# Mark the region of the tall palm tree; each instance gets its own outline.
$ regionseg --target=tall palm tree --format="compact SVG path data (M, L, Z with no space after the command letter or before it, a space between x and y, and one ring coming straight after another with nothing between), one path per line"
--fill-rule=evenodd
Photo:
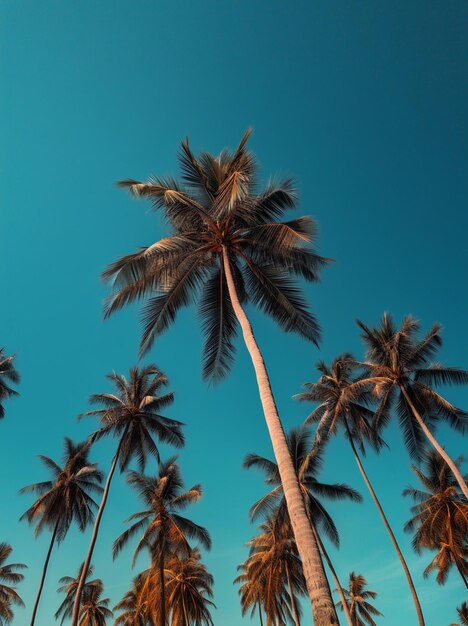
M344 590L346 598L353 621L353 626L377 626L372 616L383 616L369 601L369 599L373 600L379 595L375 592L367 589L367 581L362 575L351 572L349 578L349 588ZM336 606L343 610L343 602L339 601Z
M419 460L428 441L449 466L456 478L466 498L468 499L468 487L456 465L432 433L433 428L438 421L444 420L457 430L463 433L468 423L468 413L458 408L437 393L433 387L440 384L454 384L459 385L468 383L468 371L453 367L446 367L439 363L430 363L442 343L439 325L435 325L424 337L419 338L420 323L410 316L406 316L398 329L390 315L385 314L381 323L377 328L370 328L358 320L363 333L362 337L367 347L366 360L364 364L369 381L373 382L376 395L381 399L376 413L377 425L383 425L389 420L391 407L395 405L409 452Z
M416 504L411 509L413 516L405 526L405 531L414 533L413 547L418 554L425 549L437 549L436 556L423 573L426 577L434 569L438 569L437 580L438 584L444 584L453 564L457 569L464 583L468 587L468 505L461 494L458 483L447 464L434 450L424 454L424 470L412 465L412 469L425 490L406 488L402 495L411 497ZM454 462L460 467L461 459Z
M114 608L114 612L120 611L120 615L115 619L115 626L150 626L150 618L147 603L148 598L143 598L142 590L143 590L146 577L149 576L147 572L138 575L133 581L131 588L127 591L119 602ZM153 594L147 594L155 596L154 591Z
M2 346L0 349L0 419L4 418L5 414L3 403L6 399L19 394L14 389L10 387L10 383L18 384L20 380L20 376L13 364L16 355L6 356L5 354L5 350Z
M119 465L121 472L126 470L132 459L136 459L143 470L149 454L159 459L158 447L154 439L154 435L162 442L170 443L176 447L183 447L182 423L160 415L160 411L172 403L175 395L171 392L160 395L161 389L168 384L168 378L154 365L149 365L141 368L133 367L128 378L115 372L108 374L108 378L113 384L115 393L104 393L92 395L89 401L93 404L98 404L101 408L87 412L81 416L98 416L102 427L91 436L93 442L107 435L118 439L117 449L112 461L105 485L102 498L96 518L88 551L81 574L76 593L72 617L72 626L77 626L78 622L80 601L82 590L92 558L115 469Z
M298 478L303 501L316 544L322 552L338 585L339 583L333 565L320 537L321 532L327 536L335 546L339 546L339 535L333 520L321 503L320 498L336 500L341 499L347 499L357 502L363 501L361 495L346 484L326 484L317 480L317 476L323 465L323 448L317 449L314 455L310 456L311 442L311 434L307 428L302 427L298 429L292 429L286 439L288 449L295 473ZM250 513L252 519L267 515L273 511L277 511L280 516L284 518L289 515L278 468L275 462L255 454L248 454L244 462L244 468L256 467L264 472L266 476L265 482L273 487L265 496L252 506Z
M246 562L240 568L245 572L234 581L242 584L240 590L243 615L250 607L254 611L256 604L259 611L263 605L269 624L285 624L292 621L296 626L300 626L301 609L297 598L305 595L307 591L303 574L302 567L288 519L282 519L280 515L274 515L266 520L260 527L261 533L253 538L249 543L250 547L250 553Z
M127 521L135 521L127 530L118 537L114 543L113 553L115 557L131 538L141 531L142 533L134 552L133 563L140 552L145 548L149 548L154 560L158 563L159 571L160 606L160 626L166 625L165 588L165 560L168 553L178 549L187 555L191 554L190 539L195 539L208 549L212 546L208 530L179 514L190 504L196 502L202 497L201 485L195 485L185 492L181 473L175 457L159 463L158 475L153 477L136 472L129 472L128 483L135 488L146 506L145 510L132 515Z
M167 560L165 571L165 581L167 600L167 609L171 616L171 626L213 626L210 608L215 606L212 601L213 593L213 577L201 561L201 556L198 550L194 549L187 554L172 554Z
M390 524L363 464L360 452L364 456L366 443L379 452L384 443L374 427L374 412L367 407L372 398L367 384L360 381L357 365L352 355L347 352L334 359L330 366L321 361L316 365L321 375L316 383L305 383L306 391L296 396L299 400L317 403L318 405L307 418L306 424L318 423L319 445L323 445L331 434L336 434L342 426L360 472L389 535L403 569L414 603L420 626L424 626L425 623L418 595L408 566Z
M16 589L16 585L24 579L24 575L18 571L26 568L26 565L19 563L6 563L12 552L12 547L3 541L0 545L0 626L4 626L12 621L14 616L12 606L25 606Z
M52 532L50 544L46 556L38 590L32 613L30 624L34 624L45 580L50 559L55 543L59 544L63 541L72 523L76 523L82 533L92 521L97 505L90 494L101 493L102 474L97 468L97 464L91 464L88 459L90 448L89 442L75 444L71 439L65 437L63 463L63 468L50 458L42 455L39 457L52 475L51 480L30 485L23 488L19 493L38 493L39 497L27 511L22 515L21 519L25 519L31 524L36 524L34 535L38 536L45 527Z
M64 621L71 618L76 591L83 566L82 564L75 578L68 576L63 577L59 580L60 586L57 590L60 593L65 593L65 597L55 614L55 619L61 618L61 626L64 622ZM82 595L90 593L93 588L96 587L102 591L103 587L102 581L98 579L87 580L94 575L94 569L92 565L88 568L88 574L83 588Z
M117 290L106 306L106 317L136 299L148 298L144 310L144 329L141 345L143 354L150 348L155 338L173 323L180 308L189 304L198 296L205 334L204 375L218 380L228 373L234 357L234 342L239 324L254 367L264 413L285 491L293 530L304 567L306 580L317 626L336 624L338 620L315 537L310 525L288 450L265 364L244 307L248 300L268 314L287 332L293 331L316 343L320 336L316 319L310 314L295 277L315 282L327 260L317 255L309 245L316 236L316 225L310 218L302 217L281 222L284 212L295 207L296 197L291 180L270 184L258 193L255 187L256 166L253 156L246 148L249 130L234 152L224 151L217 158L205 152L195 158L186 140L181 153L182 180L153 178L145 184L131 179L120 183L138 197L149 198L164 214L172 230L169 236L113 263L104 274Z
M113 613L108 607L110 601L109 598L102 598L103 591L102 587L94 586L90 590L82 599L82 604L80 610L80 617L79 626L106 626L106 619L112 619Z

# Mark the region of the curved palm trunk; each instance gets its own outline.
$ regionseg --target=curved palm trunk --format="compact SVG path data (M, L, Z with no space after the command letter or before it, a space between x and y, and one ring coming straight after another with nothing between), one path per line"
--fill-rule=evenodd
M384 524L390 537L405 574L407 580L416 610L418 619L419 626L425 626L425 623L419 599L408 567L395 536L381 505L378 498L366 473L355 445L353 439L347 420L345 418L344 422L350 444L357 464L371 496L378 510Z
M404 385L399 385L401 392L403 395L421 429L431 444L447 464L453 473L459 485L467 500L468 500L468 488L459 469L451 458L446 452L433 435L425 423L408 394Z
M31 617L30 626L34 625L39 604L43 589L47 571L51 555L55 542L59 523L58 520L54 528L51 540L44 564L41 578L38 590Z
M317 543L309 522L295 470L291 460L284 431L278 414L264 361L255 339L251 326L238 298L226 250L223 248L223 262L229 294L234 311L242 329L244 340L255 370L260 397L275 456L277 462L289 515L296 543L302 562L307 587L312 606L315 626L328 626L339 623Z
M314 526L313 530L317 540L317 542L331 572L333 578L336 585L339 596L342 603L344 613L349 626L356 626L350 614L349 607L344 594L343 589L338 578L336 571L330 558Z
M165 568L165 555L164 553L165 549L164 538L161 542L159 560L160 591L160 626L166 626L166 619L165 584L165 576L164 572ZM184 618L187 619L185 611L185 604L184 607ZM188 621L186 625L188 626Z
M263 619L261 605L259 602L258 607L258 609L260 622L260 626L263 626Z
M86 579L96 543L102 517L107 501L111 483L117 464L120 453L122 439L121 439L115 455L112 462L106 481L101 502L95 520L91 540L86 558L80 576L75 597L72 616L72 626L78 626L81 597L84 584Z
M300 620L297 608L296 600L295 596L293 592L290 574L289 567L286 561L285 565L287 580L291 606L295 623L296 626L300 626Z

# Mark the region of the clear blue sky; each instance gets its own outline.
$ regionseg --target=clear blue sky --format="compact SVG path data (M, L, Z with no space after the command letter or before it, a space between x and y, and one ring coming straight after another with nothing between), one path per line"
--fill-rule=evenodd
M16 522L31 500L16 493L21 486L45 478L37 453L60 457L63 435L84 439L95 424L76 422L76 415L87 408L88 394L107 390L106 371L124 371L135 362L139 334L137 310L129 310L104 323L100 311L106 291L98 279L103 267L117 257L160 237L158 219L112 184L120 178L175 173L178 142L189 133L193 147L216 151L236 143L248 125L255 129L250 145L260 159L264 178L276 172L295 176L301 193L300 211L316 216L320 226L320 252L338 261L324 272L322 284L308 288L308 296L325 332L320 351L295 337L283 335L266 319L252 312L252 320L267 362L285 425L298 425L308 410L290 399L304 381L315 378L314 363L348 350L361 354L355 318L374 324L385 310L418 316L426 327L438 320L444 325L443 361L467 367L466 298L468 39L466 2L401 1L385 2L234 0L102 0L98 1L0 0L2 98L0 103L2 295L0 343L18 354L17 364L22 374L21 397L7 404L7 417L1 425L1 493L0 539L13 543L15 559L30 564L21 592L30 607L49 537L34 538L28 526ZM233 374L227 382L211 390L200 381L201 336L194 310L189 310L157 344L149 357L168 373L178 400L167 413L186 422L187 445L180 457L187 483L202 482L206 496L189 513L213 533L213 551L205 558L216 579L217 625L238 626L241 619L237 593L231 582L246 552L243 546L255 530L246 517L249 505L264 492L260 475L241 470L242 457L249 451L271 454L250 363L242 344ZM328 450L323 478L348 482L365 494L364 505L330 504L341 534L342 549L331 552L343 580L352 568L364 574L379 595L377 604L388 624L415 624L414 612L398 563L345 444L337 439ZM421 577L430 555L417 559L402 528L410 505L399 496L411 479L409 460L395 423L386 434L392 450L367 461L369 471L407 555L430 626L449 624L466 593L454 572L443 589ZM113 603L125 592L129 580L130 550L112 564L110 545L138 504L121 477L116 477L94 561ZM53 556L37 626L48 626L60 600L55 592L58 577L75 573L89 540L74 531ZM443 427L439 437L453 456L462 452L464 441ZM97 445L93 455L107 469L115 445L110 441ZM467 406L466 392L449 390L449 398ZM18 611L15 624L25 624L29 613Z

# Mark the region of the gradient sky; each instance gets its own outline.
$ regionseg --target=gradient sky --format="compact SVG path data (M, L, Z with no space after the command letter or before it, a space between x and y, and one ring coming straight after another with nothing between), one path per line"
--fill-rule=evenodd
M387 309L399 317L412 312L427 327L437 320L444 325L442 361L466 367L466 249L468 50L468 3L398 0L383 2L244 0L81 0L0 0L2 89L0 117L1 147L1 344L16 354L22 376L21 397L7 403L7 417L1 425L1 493L0 538L14 545L14 559L30 564L20 593L31 607L49 539L46 533L35 541L31 528L16 521L32 500L16 493L23 486L46 478L37 453L60 459L63 437L84 438L96 425L91 421L76 422L76 415L87 408L88 394L109 390L104 374L114 369L122 373L135 363L139 333L137 309L128 310L103 323L102 301L106 293L98 274L114 258L160 238L159 219L113 184L120 178L176 173L178 142L189 134L193 148L217 152L236 143L249 125L255 129L249 144L260 160L264 180L272 174L294 175L301 193L300 212L315 215L320 225L320 252L337 260L324 272L322 284L307 287L307 295L324 329L321 351L294 336L282 334L269 320L249 310L286 426L299 425L308 409L291 399L304 381L316 378L315 362L349 350L362 354L355 318L374 324ZM175 326L157 342L147 360L156 362L168 375L177 400L166 414L186 422L187 447L179 454L187 484L202 482L206 495L189 513L212 532L213 550L205 559L215 577L216 625L238 626L241 620L237 591L232 584L237 565L246 557L245 543L255 531L247 516L249 505L264 492L260 474L241 470L242 459L249 450L271 455L248 354L240 342L235 369L226 383L210 389L200 379L201 334L194 309L181 313ZM363 492L364 505L329 504L341 534L341 550L329 549L343 581L352 569L362 572L379 595L376 605L386 615L381 624L415 624L414 610L397 560L345 443L339 438L328 448L323 479L348 482ZM385 434L392 451L367 459L367 468L409 560L429 626L449 625L466 593L454 571L443 588L421 576L430 554L416 558L402 529L411 505L399 495L412 480L410 461L395 422ZM140 506L120 475L113 485L93 563L113 603L126 591L130 577L130 548L112 564L111 541L124 529L123 520ZM74 531L53 555L37 625L50 626L59 601L56 591L58 577L75 574L90 540ZM453 456L462 453L464 441L444 427L439 437ZM92 456L107 469L116 443L108 441L97 444ZM466 391L449 389L447 397L466 406ZM15 625L25 624L30 613L18 610ZM310 609L305 605L304 625L310 623Z

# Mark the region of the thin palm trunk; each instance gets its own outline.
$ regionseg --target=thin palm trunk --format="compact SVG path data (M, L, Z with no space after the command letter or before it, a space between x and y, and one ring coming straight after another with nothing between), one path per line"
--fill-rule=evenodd
M261 605L259 602L258 607L258 609L260 622L260 626L263 626L263 619Z
M165 553L164 555L165 548L165 544L164 539L162 539L160 548L159 563L160 587L160 626L166 626L166 614L165 591ZM184 614L186 620L185 607L184 607Z
M85 562L84 563L79 580L75 597L72 618L72 626L78 626L81 597L84 584L86 579L93 554L98 535L101 520L107 501L111 483L118 462L122 440L121 439L111 465L106 481L101 502L96 517L93 529L91 540Z
M45 581L47 571L51 555L55 542L58 529L59 522L57 521L54 528L49 547L46 557L38 590L31 617L30 626L34 625L37 612Z
M370 494L377 508L393 544L395 550L402 566L407 580L416 610L419 625L424 626L425 624L421 606L419 600L413 581L412 577L404 557L394 534L377 496L364 468L356 448L349 425L346 419L344 420L349 442L351 446L356 462Z
M223 263L229 294L234 311L242 329L244 340L255 370L260 397L278 468L295 540L303 565L304 575L312 607L315 626L328 626L339 623L321 558L319 549L308 518L295 470L291 460L283 428L277 410L264 360L256 342L251 325L240 303L235 286L226 249L223 248Z
M300 620L297 609L296 600L295 596L293 592L290 574L289 567L286 561L285 565L287 580L291 606L293 613L294 619L296 626L300 626Z
M432 434L414 405L404 385L400 384L399 387L405 399L421 429L431 444L447 464L453 473L459 485L467 500L468 500L468 488L458 467Z
M335 569L326 549L317 532L314 526L313 529L317 542L329 568L337 588L338 594L342 603L344 613L349 626L355 626L355 625L351 616L347 602L344 594L343 589L339 580Z

